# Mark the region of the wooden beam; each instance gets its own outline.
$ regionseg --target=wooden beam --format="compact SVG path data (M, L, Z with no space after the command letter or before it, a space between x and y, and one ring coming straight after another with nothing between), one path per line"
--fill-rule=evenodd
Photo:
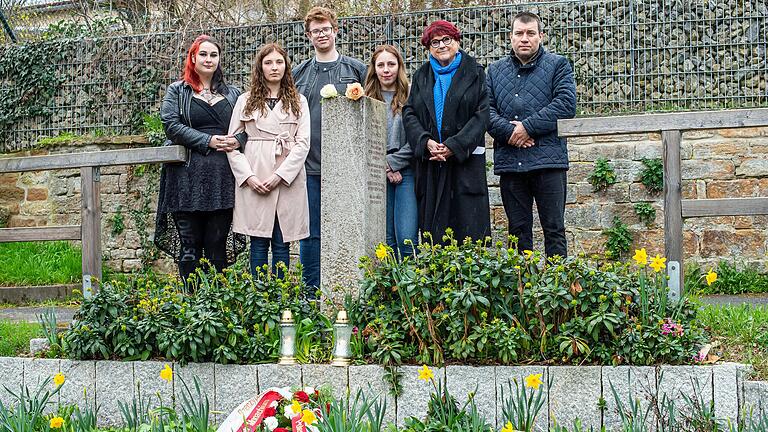
M69 225L67 226L43 227L34 227L4 228L0 229L0 243L9 242L44 241L59 240L81 240L81 227L78 225Z
M768 126L768 108L748 109L667 113L601 117L590 117L558 120L558 134L562 137L588 136L639 133L658 132L664 130L712 129Z
M101 280L102 274L101 249L101 213L100 190L100 167L82 167L80 170L81 174L82 206L81 214L82 232L82 251L83 295L88 299L97 289L97 283Z
M678 130L662 130L664 177L664 222L665 244L665 255L668 261L677 261L682 267L683 259L683 252L682 248L683 238L683 230L681 176L681 141L682 133ZM680 268L678 286L682 292L683 282L683 272Z
M684 218L698 217L741 216L768 215L768 198L728 198L724 199L704 199L682 200L682 212Z
M186 162L187 152L183 146L163 146L161 147L152 147L79 153L72 153L42 156L0 158L0 173L34 171L78 168L86 166L98 167L100 166L127 165L149 163Z

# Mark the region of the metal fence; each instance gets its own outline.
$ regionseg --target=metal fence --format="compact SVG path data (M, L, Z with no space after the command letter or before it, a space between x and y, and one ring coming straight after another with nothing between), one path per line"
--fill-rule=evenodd
M545 25L545 47L568 57L574 65L580 115L603 115L631 112L765 106L768 69L768 4L763 0L584 0L576 1L556 1L418 12L398 15L343 18L337 44L341 53L367 61L376 44L391 43L400 47L410 73L426 60L427 51L418 43L423 27L437 18L454 22L463 32L462 47L486 65L509 54L509 19L523 9L539 13ZM97 133L130 133L136 130L142 112L156 112L166 84L178 77L185 46L196 34L162 33L76 41L69 43L67 62L56 65L58 72L66 78L53 104L52 115L19 123L5 141L6 150L29 147L41 136L51 136L63 131L76 134ZM256 49L265 42L276 41L285 46L295 64L313 55L301 22L207 30L224 43L224 63L229 81L245 88Z

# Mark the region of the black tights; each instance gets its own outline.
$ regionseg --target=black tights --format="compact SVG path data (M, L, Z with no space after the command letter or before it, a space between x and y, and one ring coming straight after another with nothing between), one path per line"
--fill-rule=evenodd
M180 275L185 282L187 278L199 266L201 258L206 258L220 273L227 265L226 244L232 221L232 209L223 209L225 210L186 212L173 212L173 219L180 239L180 249L178 261Z

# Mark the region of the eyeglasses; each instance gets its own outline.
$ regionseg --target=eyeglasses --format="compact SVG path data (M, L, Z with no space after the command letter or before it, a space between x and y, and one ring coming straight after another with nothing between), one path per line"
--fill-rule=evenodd
M321 35L327 35L331 33L333 29L333 28L329 26L325 27L323 27L318 29L314 29L308 32L313 36L316 37Z
M453 41L452 37L446 36L441 39L434 39L430 41L430 46L433 48L439 48L441 44L445 46L450 46Z

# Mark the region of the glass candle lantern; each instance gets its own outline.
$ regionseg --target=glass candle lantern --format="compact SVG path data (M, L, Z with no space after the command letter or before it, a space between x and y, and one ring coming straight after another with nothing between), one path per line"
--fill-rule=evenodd
M352 333L352 327L349 322L346 311L342 309L338 313L336 321L334 324L335 342L334 353L332 365L335 366L348 366L350 363L351 352L350 354L350 344Z
M278 363L282 365L289 365L296 364L295 355L296 329L295 323L292 314L291 310L285 310L282 314L280 325L281 344L280 347L280 357Z

